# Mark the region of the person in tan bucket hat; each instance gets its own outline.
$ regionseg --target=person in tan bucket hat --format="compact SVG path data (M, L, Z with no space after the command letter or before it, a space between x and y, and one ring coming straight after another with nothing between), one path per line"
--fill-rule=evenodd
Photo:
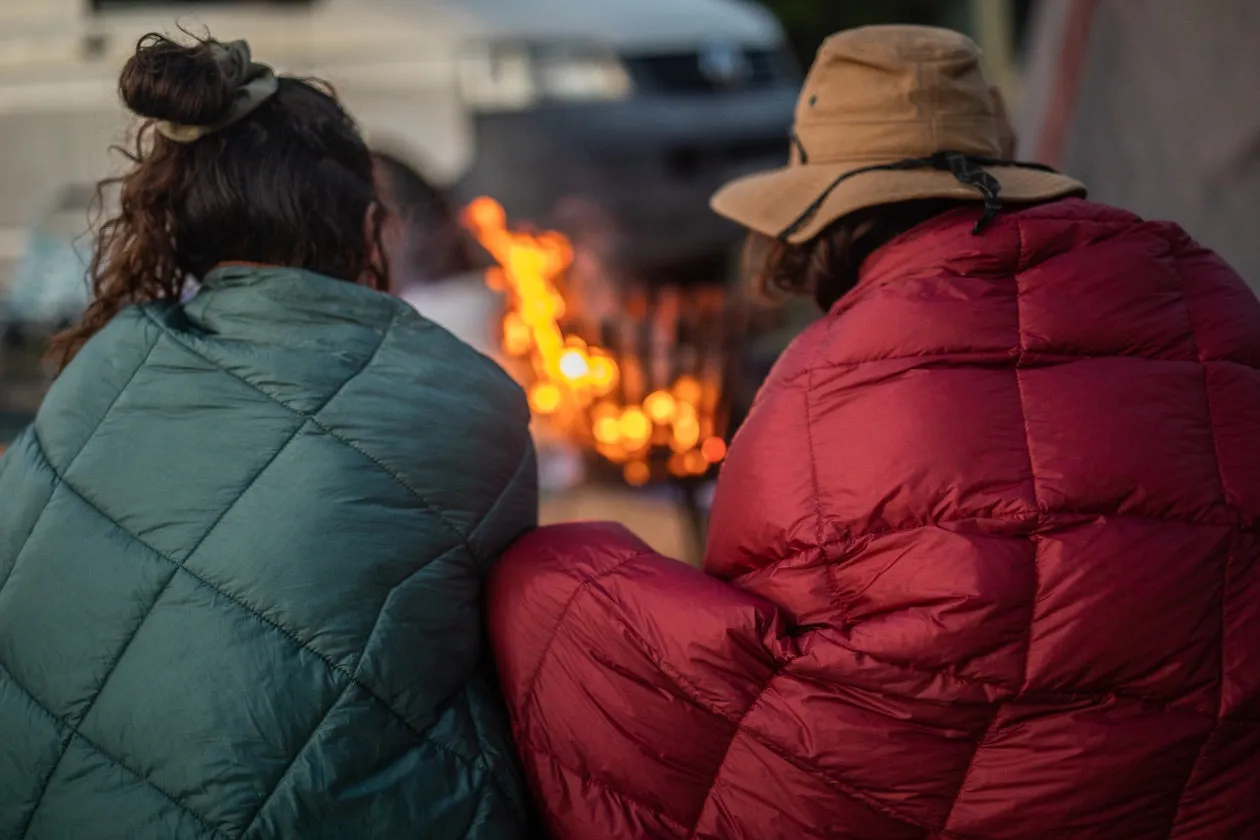
M1177 228L1085 201L1078 181L1017 160L970 40L946 30L896 26L842 32L824 45L803 93L788 167L738 181L717 195L714 206L754 231L753 269L768 288L812 294L827 313L782 355L731 447L717 486L703 572L663 558L618 526L580 524L537 530L511 549L489 583L489 628L521 758L552 836L561 840L672 838L692 840L1219 840L1254 836L1260 821L1260 656L1260 304L1231 269Z
M985 200L994 213L1001 202L1036 202L1086 192L1082 184L1042 166L1005 160L1011 150L1003 148L1005 114L980 72L978 48L969 38L949 30L912 26L874 26L843 32L826 40L808 76L798 104L789 165L781 170L748 176L726 186L713 197L714 210L752 230L796 244L810 241L835 220L863 208L919 199Z

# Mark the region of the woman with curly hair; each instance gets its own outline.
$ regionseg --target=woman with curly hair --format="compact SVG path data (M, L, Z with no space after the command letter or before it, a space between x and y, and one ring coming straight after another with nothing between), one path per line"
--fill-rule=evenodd
M204 40L186 46L152 34L143 39L120 75L121 98L142 119L127 174L103 186L119 190L119 212L100 228L91 273L94 297L82 321L57 339L53 351L64 367L36 419L0 461L0 837L58 838L363 837L508 838L524 835L524 809L481 632L481 581L506 545L536 523L536 478L525 399L498 368L392 296L381 241L385 212L373 186L373 159L354 123L328 88L254 63L245 44Z

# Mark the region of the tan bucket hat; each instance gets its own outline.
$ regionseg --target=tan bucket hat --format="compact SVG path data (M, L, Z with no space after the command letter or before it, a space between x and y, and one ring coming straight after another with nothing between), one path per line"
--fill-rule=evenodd
M835 35L824 43L808 75L798 103L789 164L785 168L744 177L721 188L710 202L716 212L752 230L799 245L816 237L835 221L862 208L916 199L945 198L985 201L986 213L981 225L1001 208L1001 201L1030 202L1086 193L1084 185L1043 166L1003 160L995 102L979 67L980 50L970 39L949 29L904 25L858 27Z

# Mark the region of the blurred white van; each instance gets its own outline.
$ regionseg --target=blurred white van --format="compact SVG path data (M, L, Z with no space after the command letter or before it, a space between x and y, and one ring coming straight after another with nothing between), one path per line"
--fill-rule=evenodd
M108 147L124 139L128 121L116 95L117 73L140 37L148 31L209 30L218 38L249 38L256 56L283 72L316 76L332 81L376 147L411 163L424 177L463 200L485 192L499 198L513 219L563 227L564 206L596 206L618 234L614 257L637 270L655 271L723 255L739 233L707 211L707 197L718 184L737 173L782 162L800 74L775 19L759 5L743 0L40 0L30 3L0 2L0 301L6 285L48 282L61 288L71 253L42 237L43 217L70 185L91 184L123 163Z

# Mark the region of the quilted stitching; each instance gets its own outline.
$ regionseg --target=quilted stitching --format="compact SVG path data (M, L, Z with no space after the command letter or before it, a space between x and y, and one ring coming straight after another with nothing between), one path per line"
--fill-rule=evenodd
M1251 827L1260 730L1255 644L1260 638L1258 606L1260 465L1251 442L1260 383L1260 305L1231 272L1177 230L1079 200L1006 214L981 238L971 237L966 213L943 217L868 261L862 284L782 358L729 454L711 524L708 570L739 587L702 587L694 572L637 552L637 541L580 525L542 531L516 547L491 586L492 632L523 756L558 837L578 840L651 815L684 826L666 835L681 838L834 836L950 840L1002 837L1212 840ZM748 619L769 602L790 628L767 638ZM793 648L766 679L757 653L776 643ZM600 788L580 789L553 767L596 775ZM604 716L629 704L615 726Z
M430 697L425 694L424 673L410 677L407 685L392 686L385 694L367 673L361 673L363 652L374 649L385 663L408 654L398 648L396 621L407 620L411 606L390 597L434 564L455 563L450 574L476 574L493 560L502 545L532 521L535 486L529 468L534 462L526 427L527 413L518 391L500 374L451 338L415 317L401 304L390 304L388 324L375 329L373 341L339 382L331 382L321 398L304 400L307 410L291 404L268 386L266 356L244 355L245 363L223 364L200 347L215 345L215 354L236 353L248 344L221 343L217 335L185 334L178 318L161 306L125 314L86 350L73 371L91 364L94 352L140 329L151 338L143 358L139 358L127 382L115 387L107 403L93 412L94 426L81 439L84 443L71 454L59 442L55 455L40 434L30 436L26 463L52 469L58 492L69 494L107 522L116 536L103 550L133 552L138 550L170 566L148 598L86 701L77 706L73 718L63 718L21 684L0 661L0 673L64 726L57 755L64 757L72 742L83 745L176 807L208 833L219 838L253 836L265 819L269 829L305 817L292 812L294 799L328 808L312 798L306 787L294 788L294 784L308 785L307 769L299 781L289 781L299 763L306 767L315 761L327 781L348 785L354 778L337 781L336 773L380 772L372 769L372 755L387 755L381 748L388 745L373 746L380 733L363 730L349 740L341 729L333 742L322 735L334 709L345 700L350 689L362 692L362 697L416 741L404 746L402 754L418 749L419 774L391 782L414 786L427 771L445 774L449 794L468 797L467 811L443 805L440 819L459 819L459 813L467 813L469 836L483 837L485 831L516 831L503 822L508 810L520 807L515 777L502 758L506 754L503 733L484 716L494 707L492 696L469 703L469 691L484 692L484 687L463 686L451 697ZM126 702L119 693L141 688L121 681L119 663L132 663L126 668L129 681L144 667L161 667L160 663L137 665L137 657L148 654L133 649L133 643L176 581L188 581L191 586L181 585L180 592L202 592L197 601L206 605L187 615L186 621L225 622L238 635L220 637L231 645L234 638L254 637L256 627L294 654L274 667L300 670L315 662L336 688L308 717L296 718L288 726L303 726L300 735L294 730L293 747L285 747L282 763L259 767L254 777L257 783L265 785L254 798L239 800L249 811L223 811L238 800L205 798L218 781L211 775L200 785L188 786L188 772L204 772L196 768L197 754L182 746L170 757L152 753L155 744L127 722L109 735L111 743L130 744L125 752L103 745L79 729L82 722L97 716L97 700L108 691L112 697L111 710ZM254 527L259 511L265 509L277 484L266 478L267 491L254 489L283 461L285 476L292 475L296 462L286 455L297 441L303 441L303 453L330 452L337 446L349 453L352 460L334 459L331 464L347 464L344 477L353 492L356 470L383 476L373 488L396 488L367 490L363 484L358 492L391 493L386 503L398 509L415 511L412 523L429 519L435 524L426 532L422 526L417 533L435 535L438 526L450 536L440 542L410 545L414 553L400 573L391 575L385 565L377 572L371 564L378 563L372 538L364 543L362 556L341 558L348 584L362 568L365 583L378 588L367 602L356 595L345 607L363 617L356 655L346 661L325 649L328 629L295 622L292 612L275 599L282 594L264 589L248 591L226 576L232 567L216 570L212 581L196 569L219 569L205 564L239 544L242 526ZM155 383L187 381L193 389L201 380L190 374L185 381L173 369L220 377L220 382L234 381L266 399L249 403L256 411L274 406L273 420L283 423L283 440L273 433L269 448L251 457L256 468L251 476L242 476L230 497L220 497L204 515L201 530L188 545L179 546L178 556L160 545L170 545L169 536L156 543L149 532L138 532L125 525L128 512L104 489L111 477L95 472L101 445L96 441L99 429L110 425L110 441L117 440L139 408L153 403ZM423 482L430 480L425 472L423 437L409 450L377 451L323 419L324 410L340 398L362 400L365 393L376 395L384 386L395 394L393 404L407 411L423 410L425 399L415 399L415 382L433 378L435 366L463 363L476 384L471 392L486 403L467 403L470 412L462 424L454 420L465 437L458 446L477 445L486 429L493 429L503 445L492 456L490 474L502 476L492 494L482 492L470 481L462 496L476 505L467 517L468 525L457 524L450 511L431 498ZM379 313L380 299L370 292L320 278L306 278L295 288L313 288L317 297L309 302L294 298L295 305L308 308L307 313L325 305L330 298L338 308L340 323L366 302ZM440 827L432 824L414 822L424 817L415 811L416 803L400 800L397 793L384 810L362 801L381 812L377 824L385 831L413 831L426 824L431 831ZM41 767L43 786L38 797L24 805L15 837L24 837L46 801L46 794L57 778L61 759ZM58 440L65 439L61 406L66 405L63 395L52 394L35 430L57 428ZM417 347L430 346L435 363L422 353L414 363L416 379L391 379L399 367L399 354L416 352ZM12 566L42 563L40 552L47 549L29 536L21 544ZM380 428L393 422L395 432L414 433L409 421L390 416L390 409L369 417ZM284 341L285 324L261 324L269 340L278 335L278 352L291 353ZM0 641L21 657L31 658L34 649L22 647L23 637L4 639L0 628ZM214 814L196 806L173 787L197 792L198 801L213 803ZM208 300L253 294L249 288L208 292ZM425 770L425 764L444 759L461 769L453 776L450 769ZM461 743L458 728L453 730L450 722L464 720L472 743ZM393 553L408 550L404 535L387 543ZM290 670L289 679L313 679L314 673ZM10 756L10 772L22 767L20 754ZM0 728L22 725L0 714ZM467 779L473 788L458 795L459 779ZM133 385L144 370L144 390L134 393ZM127 405L126 420L119 422L115 406ZM443 795L442 789L429 785L424 797ZM213 557L204 557L203 544L215 543ZM243 778L242 772L256 772L240 767L232 768L232 778ZM232 722L224 722L223 736L233 738ZM216 538L221 531L232 531L235 541ZM517 417L519 425L510 429L504 425L508 417ZM22 585L24 594L34 578L24 573ZM6 832L4 809L0 809L0 835ZM392 825L384 819L407 819L413 822ZM275 558L276 562L301 562L301 558ZM33 535L39 522L23 523ZM37 518L52 515L45 503ZM458 830L453 824L440 826L444 833ZM0 586L0 596L5 585L12 586L11 573ZM323 830L336 830L335 823L322 822ZM117 727L119 723L102 721L93 725ZM310 363L319 364L319 356L307 353ZM287 791L283 803L275 795L283 788ZM361 377L371 377L373 382L360 387ZM252 325L229 324L233 328L252 329ZM344 754L328 753L332 743ZM161 347L160 369L153 365ZM344 714L338 717L338 727L346 726ZM136 521L143 525L154 520L148 516ZM80 458L89 449L98 455ZM473 663L460 663L459 668L473 668ZM506 805L487 805L491 798ZM458 704L453 713L446 709L451 703ZM449 378L436 369L439 380ZM195 411L197 397L189 395ZM438 716L448 723L433 724ZM344 405L336 413L344 419ZM72 529L76 523L58 523ZM132 548L120 548L124 539ZM59 800L59 808L65 808L65 799ZM355 720L366 720L358 711ZM476 553L471 538L476 534ZM353 466L357 458L364 467ZM13 461L6 459L6 471ZM274 421L269 428L279 430Z
M173 565L170 575L167 581L135 627L132 637L139 632L141 626L169 584L178 574L182 573L219 596L233 603L253 618L285 638L295 645L319 658L331 672L335 673L346 680L346 686L357 685L371 696L377 702L400 722L418 736L425 737L425 733L416 727L406 716L376 692L374 688L363 681L352 671L332 661L324 654L312 646L310 642L303 640L296 630L285 626L256 608L202 578L174 559L163 554L145 543L138 536L125 532L130 539ZM79 737L110 760L122 766L150 787L167 797L172 798L150 781L129 768L117 757L103 750L77 731L77 724L71 724L70 733L65 737L62 749L62 755L73 736ZM79 498L94 508L104 517L109 518L93 501L68 482L59 472L58 481L60 485L72 492ZM444 751L450 753L452 757L461 762L471 761L457 750L440 742L435 742L435 746ZM129 642L120 650L105 678L106 682L126 651ZM231 510L235 502L223 510L203 538L208 537L218 523ZM183 803L172 799L178 805L208 827L208 823L204 817L193 812ZM276 460L288 445L287 441L270 459L264 469ZM262 470L241 493L237 500L244 496L261 475ZM310 420L308 418L291 436L290 441L296 437ZM55 765L45 781L44 790L55 774ZM272 787L273 792L283 782L283 774ZM91 710L91 703L79 718L85 718ZM32 811L29 819L33 818L38 809L38 803ZM308 739L313 738L319 728L318 724ZM295 754L292 761L296 761L299 754ZM189 557L197 550L195 545ZM262 812L264 806L260 806L258 812ZM258 813L250 821L251 825ZM38 434L35 438L38 447ZM217 836L219 831L212 829ZM39 699L32 697L38 704ZM100 690L104 688L103 681ZM42 801L42 792L39 800ZM26 836L23 832L20 836Z
M208 823L204 817L192 810L138 772L72 728L65 738L65 745L61 748L63 756L66 748L74 738L78 738L99 754L162 796L173 805L199 822L209 835L216 837L225 836ZM51 719L60 722L56 716L40 702L38 698L28 692L0 664L0 674L19 690L29 700ZM35 813L35 809L31 809L30 815L27 819L28 826ZM26 826L19 836L25 836ZM42 787L46 790L47 782Z
M304 412L288 404L255 382L240 376L233 371L223 370L228 374L238 379L292 413L305 418L315 426L371 461L384 472L388 474L449 528L454 535L466 542L466 538L437 507L412 486L394 469L385 464L380 458L365 450L358 444L350 440L336 430L322 423L318 418L319 412ZM212 364L210 359L198 352L192 344L179 338L169 331L148 310L144 310L145 316L156 326L191 353ZM361 370L366 369L379 352L395 322L391 321L382 334L376 350L364 364ZM325 406L331 403L354 378L353 375L325 401Z

